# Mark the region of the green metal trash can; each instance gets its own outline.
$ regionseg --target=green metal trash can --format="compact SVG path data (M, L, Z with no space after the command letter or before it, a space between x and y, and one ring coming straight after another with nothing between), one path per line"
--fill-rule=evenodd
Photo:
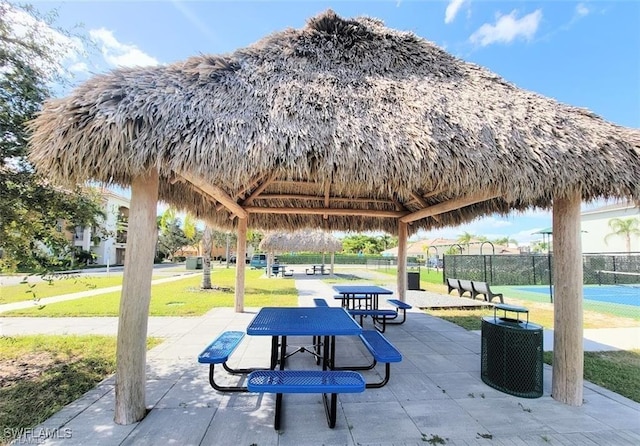
M543 395L543 329L540 325L528 322L528 309L511 305L499 304L494 306L494 316L483 317L481 331L481 378L487 385L506 393L525 398L537 398ZM507 312L512 312L516 314L516 318L507 318ZM504 317L497 316L498 310L504 311ZM526 321L520 320L521 314L526 314Z
M203 261L202 257L188 257L186 260L186 269L188 270L192 270L203 269Z

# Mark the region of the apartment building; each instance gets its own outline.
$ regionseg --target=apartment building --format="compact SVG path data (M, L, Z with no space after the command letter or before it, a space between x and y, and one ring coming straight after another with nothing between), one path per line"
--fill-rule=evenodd
M106 216L99 227L87 227L77 226L72 234L74 246L94 254L94 263L104 265L120 265L124 263L126 248L130 200L106 189L101 189L102 209Z

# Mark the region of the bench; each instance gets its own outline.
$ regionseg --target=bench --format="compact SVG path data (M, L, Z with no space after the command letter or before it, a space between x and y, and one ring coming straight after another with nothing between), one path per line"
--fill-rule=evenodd
M331 370L327 371L313 370L262 370L249 373L247 387L250 392L267 393L276 393L276 402L274 426L276 430L280 430L280 425L282 405L282 394L287 393L322 393L329 428L334 428L336 423L337 407L337 394L342 393L357 393L365 391L366 382L360 373L352 371L345 371ZM328 402L327 394L331 394L331 398Z
M400 309L402 312L402 320L398 322L394 320L388 321L387 320L387 324L394 324L396 325L404 323L406 319L406 310L412 308L411 305L397 299L387 299L387 302L396 308L396 315L395 319L398 317Z
M321 298L315 298L313 299L315 307L327 307L329 306L325 299Z
M326 269L324 265L312 265L312 268L306 268L304 272L308 275L314 275L318 273L322 275L329 275L330 273L330 269Z
M470 293L470 297L474 300L476 294L473 288L472 281L468 280L459 279L458 281L460 285L459 294L460 297L464 297L464 295L466 292Z
M504 303L503 298L503 293L493 293L490 288L489 284L486 282L479 282L473 281L472 286L474 290L474 297L478 295L483 295L485 301L491 302L493 298L498 297L501 303Z
M346 309L352 317L359 316L360 320L360 325L363 326L363 317L369 316L372 318L373 324L375 329L384 334L386 328L387 320L391 320L397 317L398 313L396 311L388 309Z
M255 370L254 368L250 369L235 369L228 366L227 363L229 357L235 350L241 342L246 333L239 331L226 331L221 334L204 349L198 356L198 363L209 364L209 383L216 390L224 392L246 392L247 388L243 386L222 386L215 382L214 375L214 370L215 364L222 364L225 370L232 374L245 374Z
M452 290L456 290L460 295L460 284L458 280L459 279L448 278L446 279L447 285L447 290L448 288L447 295L448 293L449 295Z
M365 388L379 388L383 386L389 381L390 375L390 364L402 361L402 355L379 331L373 330L363 330L359 336L364 345L372 356L373 360L370 364L364 365L355 365L338 367L334 367L335 370L370 370L374 368L377 363L385 363L385 375L381 382L367 383Z

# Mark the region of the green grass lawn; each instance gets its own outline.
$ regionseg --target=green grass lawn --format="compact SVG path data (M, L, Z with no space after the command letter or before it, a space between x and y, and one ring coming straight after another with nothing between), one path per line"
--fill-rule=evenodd
M31 300L35 298L42 298L73 293L95 289L121 285L122 283L122 274L109 277L99 277L79 276L59 277L46 281L35 283L24 283L16 285L4 286L0 289L0 304L10 303Z
M630 351L618 351L584 352L584 379L628 398L636 402L640 402L640 350L634 350ZM545 363L552 364L552 352L545 352L544 357Z
M77 399L105 378L115 372L116 337L106 336L57 336L35 335L34 336L0 337L0 444L7 444L14 438L13 434L21 429L32 427L42 422L71 402ZM149 338L147 342L148 348L158 345L162 340Z
M44 281L40 282L32 283L25 282L20 284L4 286L0 287L0 304L2 304L25 301L73 293L115 286L120 286L122 283L122 273L115 273L109 277L103 276L82 276L78 275L60 276L46 276ZM160 279L170 277L161 275L153 275L152 280Z
M152 286L150 309L150 316L200 316L215 307L234 307L235 268L212 270L212 284L223 289L209 290L200 290L202 276L198 275L175 281ZM63 317L72 316L84 317L97 316L117 316L119 311L120 291L25 309L2 313L0 316L14 317L19 316ZM298 294L293 281L286 279L270 279L262 278L262 270L246 270L245 292L244 303L245 307L282 306L298 306Z

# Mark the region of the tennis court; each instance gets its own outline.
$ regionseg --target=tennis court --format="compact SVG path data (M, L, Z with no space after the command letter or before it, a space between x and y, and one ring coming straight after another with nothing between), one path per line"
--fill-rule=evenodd
M585 285L583 288L583 297L587 300L640 307L640 285L635 284L629 285ZM549 297L549 286L544 285L542 286L519 286L513 287L513 289L526 292L530 292L543 294Z

